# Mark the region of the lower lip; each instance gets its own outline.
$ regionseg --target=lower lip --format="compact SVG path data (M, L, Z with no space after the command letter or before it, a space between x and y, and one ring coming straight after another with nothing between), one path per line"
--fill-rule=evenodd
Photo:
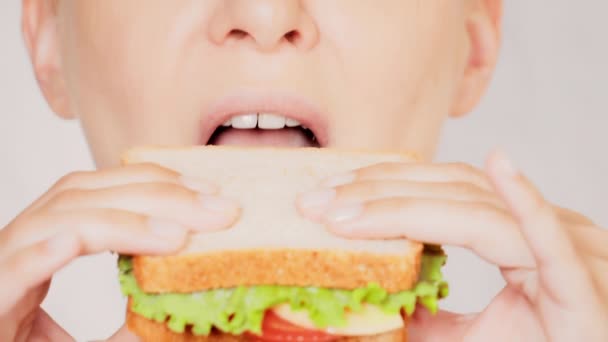
M278 130L268 130L252 129L242 130L234 128L223 131L209 141L210 144L215 145L258 147L262 146L279 147L319 147L298 128L286 128Z

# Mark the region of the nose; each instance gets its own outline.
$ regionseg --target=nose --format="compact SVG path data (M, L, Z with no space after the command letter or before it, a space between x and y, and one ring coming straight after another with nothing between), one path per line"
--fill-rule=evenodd
M318 29L313 19L305 9L300 0L223 0L209 22L209 31L212 42L219 45L237 42L246 42L253 43L256 49L262 52L272 52L286 45L306 50L311 48L318 42Z

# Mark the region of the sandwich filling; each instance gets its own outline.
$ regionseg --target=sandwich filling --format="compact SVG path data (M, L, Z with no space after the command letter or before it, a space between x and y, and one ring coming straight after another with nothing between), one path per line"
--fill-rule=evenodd
M124 256L119 257L120 282L123 294L131 298L131 311L145 318L166 324L169 329L177 333L182 333L189 329L194 335L208 335L213 328L229 334L238 335L245 333L261 334L264 317L268 310L288 307L290 311L306 315L318 330L339 330L348 324L348 314L359 313L368 310L370 306L388 315L396 315L403 313L410 315L414 312L416 304L420 304L434 314L438 309L438 300L448 295L448 287L442 276L441 269L447 259L443 253L426 249L422 257L422 263L418 282L412 289L395 293L389 293L374 282L365 287L349 290L312 287L299 287L266 285L225 289L215 289L186 294L180 293L149 294L142 291L134 276L130 257Z

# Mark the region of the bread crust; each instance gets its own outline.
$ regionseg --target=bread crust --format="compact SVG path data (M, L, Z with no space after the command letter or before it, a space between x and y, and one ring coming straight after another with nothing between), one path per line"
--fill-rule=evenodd
M311 286L327 288L354 289L367 286L371 282L376 282L390 293L411 289L417 281L420 266L423 244L417 244L408 255L388 255L330 250L301 250L287 249L226 251L211 253L156 257L146 256L134 256L133 261L134 274L140 287L147 293L187 293L218 288L229 288L241 286L269 285L298 286L302 287Z
M130 331L134 333L144 342L245 342L251 340L244 336L237 336L221 333L214 333L209 336L196 336L190 333L179 334L169 330L165 324L150 320L128 310L127 313L127 325ZM407 328L397 330L377 335L352 337L342 337L335 342L407 342Z

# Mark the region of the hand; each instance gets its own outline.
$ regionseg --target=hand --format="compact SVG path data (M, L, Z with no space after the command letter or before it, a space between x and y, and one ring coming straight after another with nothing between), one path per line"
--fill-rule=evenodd
M73 173L63 178L0 232L0 341L62 341L71 340L68 334L41 309L40 305L47 293L52 275L72 260L78 256L108 251L127 254L162 255L176 252L185 244L189 230L208 231L229 227L237 218L240 209L233 202L216 196L217 190L214 185L199 180L184 178L172 171L148 163L109 170Z
M608 341L608 233L576 213L553 206L543 199L531 183L515 170L510 162L498 153L489 158L485 172L464 164L381 164L328 179L322 185L321 190L302 195L298 200L299 210L309 218L323 222L335 233L349 238L393 238L404 237L428 243L460 246L470 249L482 258L499 267L507 285L483 312L473 315L461 315L445 312L433 316L419 309L410 323L411 341Z

